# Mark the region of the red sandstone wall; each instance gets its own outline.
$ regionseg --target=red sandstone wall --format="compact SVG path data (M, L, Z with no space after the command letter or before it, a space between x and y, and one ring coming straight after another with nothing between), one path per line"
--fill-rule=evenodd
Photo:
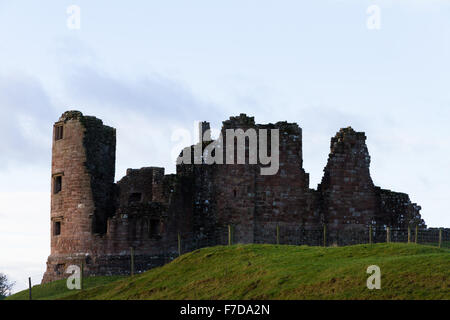
M367 230L367 227L375 217L377 201L373 183L369 173L370 159L367 147L365 143L366 138L363 132L355 132L352 128L348 127L339 131L331 141L330 153L327 165L324 170L324 176L318 190L320 194L320 203L323 222L327 224L331 236L337 231L341 231L355 229Z
M63 139L55 141L55 133L54 135L52 153L52 179L58 175L62 175L62 187L60 193L54 194L54 183L52 183L51 210L51 254L48 260L46 273L43 281L49 281L59 277L65 269L67 260L75 261L97 246L98 239L92 235L92 219L95 208L91 187L91 177L84 165L87 159L83 140L85 129L79 120L81 114L76 112L64 114L56 124L55 127L63 125ZM60 234L55 236L55 222L61 222Z
M52 176L62 174L62 191L57 194L54 194L52 185L51 210L51 221L61 220L61 234L56 237L53 233L54 224L52 222L51 255L66 254L74 252L85 252L91 245L92 240L91 235L91 219L95 208L92 196L90 181L90 176L87 172L84 164L86 161L86 156L83 144L84 128L78 120L74 119L70 119L66 121L63 117L56 125L64 124L64 138L53 142Z
M185 174L192 177L194 194L194 230L209 237L213 237L219 243L227 243L228 225L232 225L234 242L246 243L259 242L275 242L277 225L296 228L300 227L309 228L317 227L318 215L314 210L314 192L309 189L309 177L302 168L302 141L301 130L298 125L281 122L274 125L256 125L253 118L242 114L238 117L232 117L223 123L222 132L224 144L226 143L226 129L235 129L240 128L245 131L251 128L258 129L280 129L280 166L277 174L264 176L260 175L260 165L254 165L248 164L248 144L246 148L246 164L223 165L178 165L178 174ZM224 150L224 159L226 159L226 150ZM268 149L270 150L270 135ZM235 158L237 149L235 144Z

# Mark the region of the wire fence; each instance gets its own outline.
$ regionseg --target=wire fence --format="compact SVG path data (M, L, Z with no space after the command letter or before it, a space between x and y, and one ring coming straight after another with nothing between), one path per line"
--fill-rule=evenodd
M379 228L371 227L361 229L327 230L326 226L320 229L305 229L300 227L280 226L265 227L264 231L253 234L251 238L243 232L236 232L240 229L238 225L228 225L212 235L207 235L195 233L179 233L176 246L168 246L173 248L177 247L177 253L181 254L205 247L243 243L275 244L286 245L333 246L341 246L361 244L390 243L406 243L427 245L445 248L450 248L450 229L438 228L429 228L425 229L413 228L397 228L383 227Z

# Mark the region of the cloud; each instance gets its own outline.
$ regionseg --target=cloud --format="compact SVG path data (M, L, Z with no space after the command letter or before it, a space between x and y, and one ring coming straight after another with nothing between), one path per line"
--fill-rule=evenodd
M84 65L72 68L65 80L67 95L80 105L89 104L98 108L107 108L121 114L135 111L142 115L159 120L172 121L185 121L203 115L210 115L214 109L212 105L204 102L193 96L189 89L179 81L169 79L157 74L144 75L134 79L121 78L107 73L99 69Z
M26 163L30 163L31 158L33 164L43 164L49 161L51 134L51 121L55 118L56 114L49 97L39 81L36 78L24 75L9 75L0 75L0 134L2 137L0 144L1 155L0 160L0 170L4 170L10 166L19 165Z
M57 38L55 50L49 52L60 65L59 70L63 71L59 74L62 84L62 92L58 98L60 104L71 105L89 112L96 112L123 116L128 114L137 113L142 117L147 117L156 122L163 121L167 123L174 122L184 123L199 118L222 118L223 109L215 103L203 99L193 94L189 86L181 80L168 77L165 75L150 71L135 73L133 77L118 72L110 66L104 65L104 59L97 55L92 48L76 36Z

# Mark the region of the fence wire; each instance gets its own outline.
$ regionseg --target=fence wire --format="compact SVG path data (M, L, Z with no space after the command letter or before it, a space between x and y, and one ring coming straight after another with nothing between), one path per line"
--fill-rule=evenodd
M220 231L210 235L206 235L192 232L188 233L179 233L178 239L174 239L173 244L167 244L167 248L171 248L173 250L164 250L177 255L196 250L201 248L222 245L245 243L292 245L325 246L343 246L361 244L390 243L403 243L420 244L446 248L450 248L450 229L431 228L425 229L417 229L413 228L407 229L383 227L381 228L368 228L364 230L329 230L325 227L320 229L305 229L300 227L280 226L266 227L263 231L253 234L251 238L242 233L237 233L236 230L239 230L239 225L221 227Z

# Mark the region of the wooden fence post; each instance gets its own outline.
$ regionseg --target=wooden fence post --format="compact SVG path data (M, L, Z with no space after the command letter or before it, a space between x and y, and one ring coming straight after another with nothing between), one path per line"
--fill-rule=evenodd
M178 233L178 255L181 256L181 236L179 232Z
M131 264L131 276L135 275L134 274L134 248L132 247L130 247Z
M390 243L390 227L387 227L386 232L386 242L389 243Z
M324 224L323 229L323 246L326 247L326 224Z
M409 225L408 226L408 244L412 243L411 242L411 229Z
M439 231L439 248L443 247L442 246L442 228L440 228Z
M279 226L277 223L276 230L276 242L278 246L280 242L279 241Z
M83 281L84 283L84 261L81 261L80 272L80 289L83 290L84 285Z
M418 225L416 225L415 230L415 244L419 243L418 242Z
M369 228L369 244L372 244L372 225L370 225Z
M29 277L29 300L32 300L32 290L31 277Z

